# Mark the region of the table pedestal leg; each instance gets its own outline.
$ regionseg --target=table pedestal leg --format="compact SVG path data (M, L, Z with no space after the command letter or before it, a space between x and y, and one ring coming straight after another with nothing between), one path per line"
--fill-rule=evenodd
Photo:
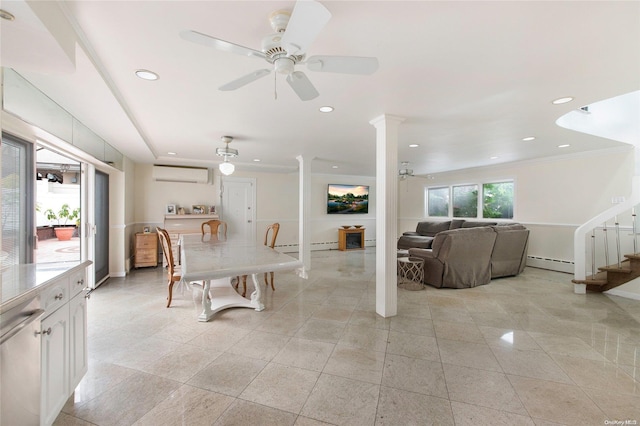
M210 289L211 284L211 280L205 280L204 282L202 298L202 304L203 312L198 316L198 321L205 322L209 321L213 314L211 307L211 301L208 297Z
M252 292L251 297L252 304L256 305L255 311L261 311L265 309L265 307L262 298L262 293L261 286L257 278L257 274L251 274L255 290Z

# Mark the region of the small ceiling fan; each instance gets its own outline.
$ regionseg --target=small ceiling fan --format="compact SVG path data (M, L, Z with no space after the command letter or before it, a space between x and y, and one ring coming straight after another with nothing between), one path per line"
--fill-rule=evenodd
M276 72L286 75L286 80L301 100L306 101L316 98L320 94L303 72L294 70L297 64L305 64L310 71L366 75L374 73L378 68L378 59L373 57L337 56L313 56L306 58L307 49L317 37L331 17L331 13L320 3L312 0L298 0L295 5L293 11L279 10L272 13L269 18L271 25L275 32L263 38L261 51L236 44L195 31L189 30L181 31L180 36L185 40L221 50L245 56L263 59L272 64ZM218 87L223 91L235 90L269 74L272 70L265 67Z
M409 162L405 161L401 162L401 168L400 168L398 173L401 180L405 180L409 177L413 177L414 175L413 169L408 168Z

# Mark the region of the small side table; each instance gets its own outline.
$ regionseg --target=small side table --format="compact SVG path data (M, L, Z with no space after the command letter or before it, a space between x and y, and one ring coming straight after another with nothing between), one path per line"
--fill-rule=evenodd
M420 290L424 288L424 260L416 257L398 257L397 261L398 275L398 286L407 290Z

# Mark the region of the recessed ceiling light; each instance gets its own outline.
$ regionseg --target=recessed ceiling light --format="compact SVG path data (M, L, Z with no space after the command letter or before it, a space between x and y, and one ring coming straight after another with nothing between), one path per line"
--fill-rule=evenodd
M142 79L152 81L156 80L160 77L155 73L151 71L143 69L140 69L135 71L136 76L137 76Z
M499 158L498 156L494 156L490 157L491 160L495 160Z
M176 152L170 152L172 151L166 153L169 155L176 155Z
M333 165L332 167L333 169L337 169L339 167L337 165Z
M330 106L321 106L319 109L320 112L327 113L334 111L334 108Z
M533 136L528 136L530 137L526 137L522 138L522 141L531 141L537 139Z
M0 18L10 21L14 21L15 20L15 16L6 10L0 9Z
M570 144L561 144L563 145L558 145L558 148L565 148L570 146Z
M570 97L564 97L553 100L552 103L557 105L567 103L573 100L575 98L568 96Z
M261 160L257 158L253 159L254 162L260 162Z
M417 144L410 144L409 147L411 148L415 148L420 146Z

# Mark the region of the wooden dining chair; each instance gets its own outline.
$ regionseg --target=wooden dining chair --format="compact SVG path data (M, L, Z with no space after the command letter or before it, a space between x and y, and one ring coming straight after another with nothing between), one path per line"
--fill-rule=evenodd
M158 227L157 232L162 248L164 257L167 264L167 283L168 287L167 308L171 306L173 286L175 282L179 282L181 279L181 275L180 266L175 265L173 255L170 238L168 233L165 229Z
M211 235L218 236L221 231L224 238L226 238L227 234L227 224L225 221L217 220L209 220L201 224L201 231L204 236L207 232L206 228L209 228L209 232Z
M275 246L276 240L280 227L279 223L275 223L268 226L265 233L264 244L266 246L268 245L272 250ZM265 285L268 287L269 283L267 278L270 273L270 283L273 291L275 291L274 282L274 272L265 272L264 277ZM246 294L246 283L247 275L242 275L243 291L243 298ZM235 287L237 288L241 279L238 276ZM271 238L269 241L269 236L271 233Z

